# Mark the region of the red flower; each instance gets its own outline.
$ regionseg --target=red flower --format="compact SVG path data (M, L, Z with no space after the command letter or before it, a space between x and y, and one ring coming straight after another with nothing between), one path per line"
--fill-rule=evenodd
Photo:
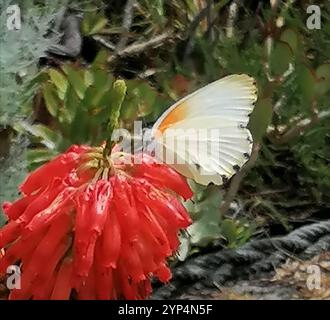
M177 249L179 244L178 233L180 229L188 227L192 221L177 196L187 199L191 197L192 193L185 179L166 165L155 163L151 157L140 154L136 156L113 152L111 156L106 158L102 156L102 148L92 148L84 146L72 146L69 150L30 174L20 187L23 197L13 203L5 203L2 208L10 220L0 231L0 249L4 248L4 255L0 259L0 275L5 273L8 266L12 264L19 264L22 273L21 289L12 289L8 299L68 299L72 296L82 299L145 299L151 292L150 278L154 276L164 283L172 277L166 261Z

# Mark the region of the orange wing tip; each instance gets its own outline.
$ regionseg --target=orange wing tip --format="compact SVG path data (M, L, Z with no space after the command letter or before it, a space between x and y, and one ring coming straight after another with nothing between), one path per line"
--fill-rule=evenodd
M183 102L175 108L170 112L169 113L160 124L158 128L159 133L163 133L165 130L173 125L178 122L181 121L186 118L188 109L188 105L187 102Z

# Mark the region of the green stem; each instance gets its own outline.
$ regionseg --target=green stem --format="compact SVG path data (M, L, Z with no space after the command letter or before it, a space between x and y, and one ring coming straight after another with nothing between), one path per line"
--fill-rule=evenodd
M118 127L121 107L125 97L127 89L126 85L124 80L116 80L113 85L112 90L113 94L112 96L112 100L111 111L109 119L107 133L108 131L108 138L106 141L106 145L103 154L105 157L108 156L112 149L114 145L114 143L112 140L112 135L114 130Z

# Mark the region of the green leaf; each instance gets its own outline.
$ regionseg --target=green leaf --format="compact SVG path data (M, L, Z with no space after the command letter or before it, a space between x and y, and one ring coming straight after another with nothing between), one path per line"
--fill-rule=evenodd
M266 132L266 131L272 120L272 105L271 98L269 98L259 99L250 117L249 128L251 131L254 140L258 142L261 141L262 138Z
M159 112L159 107L162 106L161 99L159 99L158 94L155 89L150 86L147 82L139 80L128 80L127 83L128 89L128 93L122 107L121 118L127 121L133 120L137 117L144 117L148 115L153 112Z
M221 218L219 209L220 207L221 197L217 188L215 187L209 187L204 191L208 194L203 200L194 204L189 202L185 204L190 213L193 217L195 221L188 229L188 231L191 237L190 240L193 245L204 246L208 244L215 239L219 239L221 235L219 223Z
M91 110L96 107L96 104L93 104L100 98L95 98L99 95L97 94L100 94L94 86L89 86L91 87L88 87L85 93L84 97L81 101L80 106L81 110Z
M87 110L100 110L104 108L110 108L111 104L111 99L113 99L112 94L112 83L113 79L106 71L100 70L94 70L92 74L93 76L93 85L87 88L84 98L81 103L82 107Z
M281 33L280 40L288 44L291 48L294 53L297 51L298 47L298 43L299 39L298 34L297 32L293 30L288 28L289 29L286 29Z
M108 91L103 94L98 102L98 106L104 110L107 110L108 112L106 113L109 113L109 110L111 107L112 99L112 95L111 91Z
M128 101L124 103L121 109L121 119L125 121L129 121L131 122L137 119L137 111L136 104L131 101Z
M61 104L61 103L57 94L57 92L53 84L49 83L45 83L42 87L42 90L46 105L48 112L54 117L56 117L58 113L58 109L60 108Z
M139 100L138 106L138 110L139 116L145 116L151 112L153 108L155 100L157 95L154 89L148 84L144 82L141 82L133 91L134 94L135 92Z
M304 65L300 65L297 69L297 82L302 94L304 104L308 105L309 106L315 94L315 91L316 79L311 69Z
M89 35L97 34L98 33L104 29L107 24L107 19L103 16L99 16L97 20L94 24L89 32Z
M101 69L92 69L91 72L92 72L93 82L93 86L99 91L106 91L110 90L114 79L110 73L105 70Z
M60 72L55 69L49 69L48 73L49 73L50 78L57 88L58 90L58 95L61 100L63 101L66 90L67 90L68 82L65 76Z
M107 62L109 55L108 51L104 50L106 49L101 49L97 54L97 55L93 62L91 66L92 69L105 69L107 66Z
M90 12L86 13L82 23L82 29L84 34L87 35L92 35L98 33L104 29L107 24L107 20L104 16L103 13L99 13Z
M46 148L37 148L35 149L29 149L27 152L28 167L29 171L36 169L38 167L48 161L49 161L54 158L54 156L58 153L54 151Z
M62 66L62 69L67 75L69 82L72 86L76 92L79 98L79 99L83 99L87 86L84 81L84 78L82 74L79 70L76 70L72 67L67 64Z
M88 87L92 85L94 80L93 74L91 70L85 70L84 75L84 80L86 87Z
M40 143L44 144L46 147L52 150L55 150L62 140L62 137L60 133L53 130L42 124L32 125L24 121L23 121L16 125L22 127L25 131L29 133L35 137L41 138Z
M289 66L289 64L293 62L293 52L289 45L286 42L278 41L275 44L270 56L270 70L272 75L276 75L277 76L281 75L286 71L288 70Z
M47 73L43 71L42 71L37 74L29 81L28 82L25 86L25 90L27 90L28 91L33 89L34 87L47 81L48 79Z
M316 91L318 95L318 96L322 96L329 92L330 88L330 63L325 64L321 65L316 69L317 82L316 83Z
M231 247L233 246L237 239L237 230L235 224L232 220L226 219L221 223L221 232L228 242L228 246Z
M227 248L234 248L243 245L253 234L256 229L256 224L247 220L243 218L242 220L236 220L226 219L221 222L221 233L225 238L227 242Z
M67 89L65 96L64 105L64 107L59 110L59 115L58 117L60 122L70 124L73 120L77 111L78 106L80 102L77 94L72 85L70 84Z
M85 112L78 112L72 122L70 126L70 139L72 143L87 143L89 142L91 138L90 123L90 116Z

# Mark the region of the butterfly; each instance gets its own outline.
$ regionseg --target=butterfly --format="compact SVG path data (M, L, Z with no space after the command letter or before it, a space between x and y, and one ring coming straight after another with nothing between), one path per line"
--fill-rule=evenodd
M154 148L161 154L161 158L178 172L200 184L207 185L211 183L221 185L236 173L250 157L253 143L252 136L247 126L257 98L256 81L251 77L244 74L233 74L225 77L209 84L181 99L164 112L152 127L150 134L154 141Z

